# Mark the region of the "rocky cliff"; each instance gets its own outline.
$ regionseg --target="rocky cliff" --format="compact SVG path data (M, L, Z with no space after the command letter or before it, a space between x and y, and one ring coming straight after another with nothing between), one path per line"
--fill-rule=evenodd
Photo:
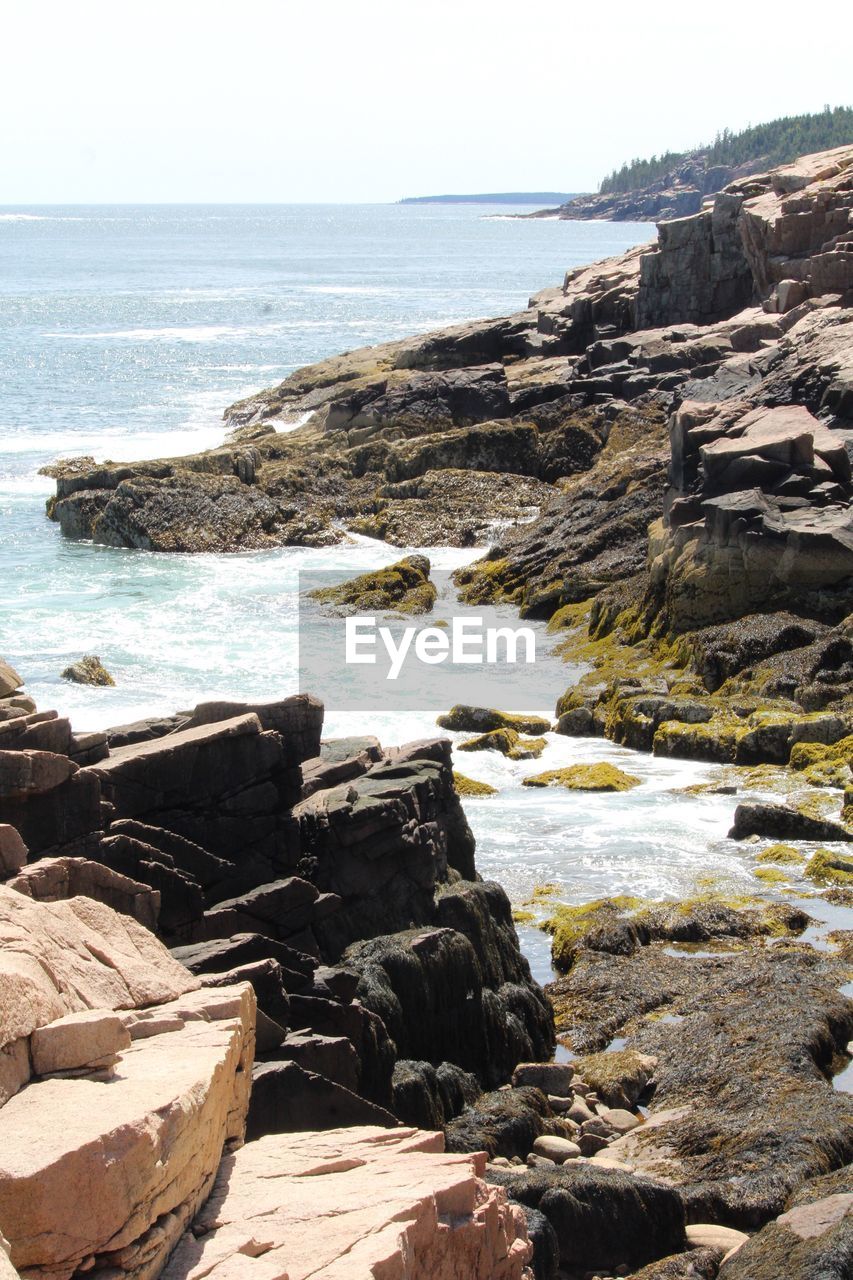
M563 220L651 221L655 222L674 219L698 213L705 202L736 180L766 168L761 159L736 166L709 163L705 157L697 155L676 161L666 173L645 185L633 190L596 193L573 198L556 207L523 216L535 218L557 217Z
M579 923L570 906L554 918L554 957L566 971L549 993L575 1066L538 1063L553 1051L552 1014L521 959L503 891L476 879L471 838L454 791L446 742L437 739L386 752L374 739L324 743L316 701L204 706L179 716L79 737L62 718L36 709L9 668L0 668L0 860L21 901L42 908L81 891L157 929L208 990L249 981L260 1010L247 1131L251 1139L343 1125L442 1125L455 1152L489 1151L489 1176L525 1207L541 1273L607 1271L654 1277L767 1276L783 1254L792 1280L847 1276L851 1261L848 1115L828 1081L850 1038L849 935L839 930L830 957L797 940L809 923L803 912L701 902L670 909L609 903ZM561 632L564 653L588 671L557 704L559 729L665 755L721 762L735 815L731 838L840 843L851 841L853 690L851 452L853 414L853 149L847 147L732 184L696 215L661 224L657 243L572 273L515 317L479 322L327 360L230 410L231 442L207 455L117 467L84 460L60 466L51 513L67 534L120 544L186 550L337 540L353 529L402 543L492 543L495 517L517 522L456 578L467 601L508 601ZM245 1236L223 1186L223 1216L202 1225L204 1270ZM849 903L850 859L825 849L811 870L833 905ZM755 803L755 766L778 768L779 801ZM258 1187L258 1153L233 1167L236 1187ZM605 1052L613 1035L631 1039L630 1063ZM466 1240L478 1199L461 1198ZM641 1097L652 1106L648 1124L630 1111ZM352 1189L358 1206L373 1173Z
M443 1155L443 1135L407 1129L364 1128L267 1138L243 1147L255 1049L255 995L249 982L203 987L151 934L130 918L84 895L45 905L0 886L0 1050L3 1066L0 1100L0 1217L4 1276L64 1280L86 1274L181 1280L197 1274L280 1276L455 1276L465 1274L523 1280L531 1254L523 1211L483 1181L485 1157Z

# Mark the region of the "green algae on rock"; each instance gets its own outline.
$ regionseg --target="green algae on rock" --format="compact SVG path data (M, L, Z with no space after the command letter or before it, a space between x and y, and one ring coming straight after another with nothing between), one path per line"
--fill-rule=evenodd
M115 680L102 664L100 658L96 655L86 655L81 659L65 668L60 677L73 683L101 687L111 687L115 685Z
M498 794L498 789L487 783L478 780L472 779L461 773L453 771L453 780L457 795L471 797L484 797Z
M762 863L769 863L783 865L792 865L803 864L806 860L805 855L800 852L790 845L781 843L777 843L762 851L758 856L757 860Z
M578 764L529 776L522 780L523 785L529 787L544 787L558 785L570 790L593 792L625 792L641 784L641 779L624 772L610 763L601 762L593 764Z
M524 738L514 729L505 728L487 732L458 744L458 750L469 752L484 750L498 751L510 759L517 760L539 757L547 744L544 738Z
M566 972L570 969L577 951L582 946L596 945L609 939L619 939L614 945L630 949L633 944L629 913L641 906L642 900L628 896L618 896L576 905L558 905L552 916L543 922L540 927L552 936L551 956L554 967Z
M784 884L789 882L789 878L787 874L778 868L766 866L757 868L753 872L754 877L766 884L773 885Z
M802 932L810 919L801 909L786 903L769 901L746 894L723 894L715 889L678 902L652 903L628 896L612 897L574 906L560 905L540 927L552 935L552 963L559 971L569 971L581 949L629 955L652 942L684 944L705 944L717 940L735 946L752 938L777 938Z
M436 724L450 731L463 731L475 733L485 733L500 729L512 729L520 733L535 734L540 735L549 731L551 727L551 721L540 716L508 713L492 708L483 708L460 704L452 706L450 711L437 717Z
M334 608L339 614L352 614L358 612L381 611L411 616L424 614L432 611L437 595L437 589L430 579L430 561L423 555L411 555L385 568L369 572L336 585L312 590L309 597Z
M658 1060L634 1049L620 1049L588 1055L572 1063L576 1072L602 1100L609 1107L632 1109L651 1080Z
M805 876L815 883L823 885L853 886L853 858L822 848L816 851L809 860L805 868Z

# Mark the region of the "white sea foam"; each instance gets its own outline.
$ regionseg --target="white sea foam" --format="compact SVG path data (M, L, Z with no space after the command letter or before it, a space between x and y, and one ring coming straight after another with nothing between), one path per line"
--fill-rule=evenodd
M33 214L21 212L0 212L0 222L56 222L83 221L88 220L78 216L62 215L51 215Z

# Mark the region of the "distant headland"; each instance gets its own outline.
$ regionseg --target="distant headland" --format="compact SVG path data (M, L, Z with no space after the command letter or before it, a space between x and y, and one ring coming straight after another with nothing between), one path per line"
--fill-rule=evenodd
M403 198L397 203L404 204L509 204L517 205L534 204L563 204L575 198L578 193L571 194L555 192L504 192L502 193L446 194Z

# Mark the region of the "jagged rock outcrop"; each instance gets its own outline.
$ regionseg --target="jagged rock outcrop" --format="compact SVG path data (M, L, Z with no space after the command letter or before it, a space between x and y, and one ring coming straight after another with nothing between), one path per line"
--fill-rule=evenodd
M554 209L546 209L523 217L539 218L556 216L564 220L651 221L671 220L698 213L706 200L737 179L762 168L762 160L737 166L713 165L700 153L677 161L669 171L642 188L621 192L607 192L579 196Z
M73 894L85 894L155 928L207 987L251 983L258 1003L256 1089L249 1120L251 1134L361 1122L394 1124L394 1062L413 1055L451 1073L469 1067L479 1073L476 1089L506 1081L519 1057L547 1056L553 1045L552 1016L520 953L506 896L498 886L476 883L474 842L454 786L449 742L438 738L384 751L373 738L321 743L322 705L312 697L261 704L209 703L185 713L108 733L105 757L82 769L67 756L25 749L0 753L0 818L14 817L30 839L29 851L13 825L2 826L3 865L12 888L34 900L61 904ZM418 991L434 1010L427 1026L402 987L396 1013L379 992L384 976L372 955L396 955L399 931L418 925L423 938L440 937L453 961L453 982L442 990L446 970L431 961L422 969ZM407 1027L419 1018L429 1033L412 1054ZM447 1119L466 1103L467 1091L449 1090ZM477 991L478 1019L470 1019L470 991ZM87 804L75 808L71 785L80 788Z
M61 857L57 858L43 858L28 866L20 865L18 873L6 882L8 887L39 902L58 902L78 896L87 897L106 904L122 914L130 916L153 932L157 931L160 909L160 892L121 874L100 863L83 858ZM24 858L27 850L21 845Z
M417 1277L472 1275L528 1280L531 1253L523 1211L483 1180L485 1156L443 1155L443 1135L401 1128L395 1117L329 1078L299 1066L285 1051L280 1075L269 1060L253 1074L256 1002L249 982L204 987L139 923L86 896L41 904L8 887L0 887L0 969L5 997L0 1015L0 1222L3 1275L65 1280L90 1270L145 1280L257 1268L259 1275L292 1274L305 1263L329 1276L386 1275L389 1265ZM281 1131L244 1146L242 1138ZM333 1074L328 1051L318 1059ZM328 1045L341 1061L340 1046Z
M567 274L562 288L543 291L516 317L473 323L332 358L229 410L232 443L197 458L101 468L85 463L58 468L55 513L67 531L98 537L97 514L124 486L224 482L243 487L245 500L277 505L275 540L286 541L339 538L342 526L408 544L455 541L466 545L494 537L488 520L539 517L502 532L486 563L459 575L467 599L512 599L523 611L548 617L561 607L619 588L622 599L658 629L694 633L761 610L840 624L851 604L848 438L853 421L850 289L853 148L846 147L733 181L698 213L661 223L657 243ZM831 699L815 668L800 681L807 702ZM279 434L275 426L302 412L312 417L297 431ZM182 545L180 504L173 504L175 536L161 545ZM45 736L62 730L23 724L12 732ZM82 819L67 839L85 840ZM108 536L121 538L120 519Z

